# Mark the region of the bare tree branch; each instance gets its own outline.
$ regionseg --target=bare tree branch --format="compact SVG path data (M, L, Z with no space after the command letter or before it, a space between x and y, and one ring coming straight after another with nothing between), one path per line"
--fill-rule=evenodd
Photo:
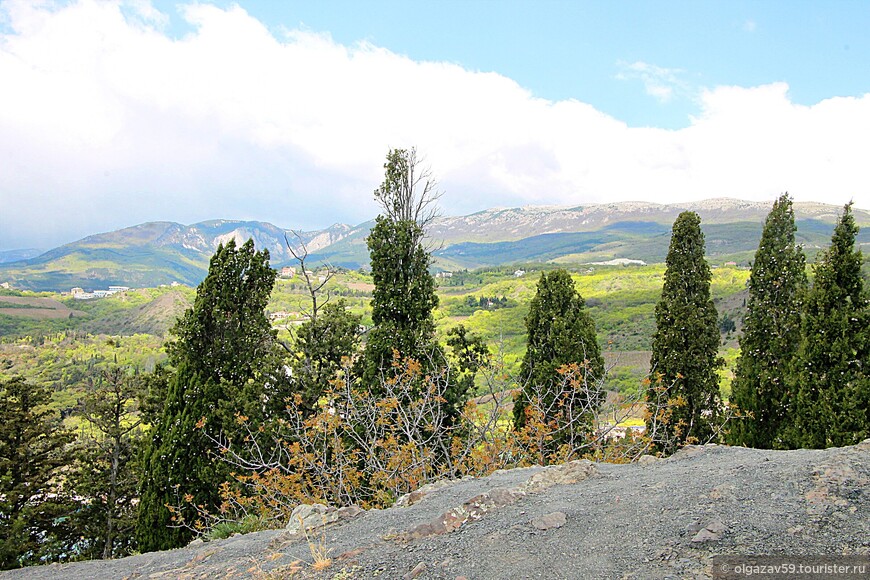
M297 239L299 243L295 248L291 243L286 233L284 234L285 242L290 253L299 264L302 276L304 278L309 296L311 301L311 310L306 313L311 322L315 322L320 308L329 302L331 296L327 290L322 300L320 300L322 291L337 273L337 269L327 262L321 263L321 271L325 271L321 281L318 277L316 283L307 267L306 263L309 253L306 245L300 234L293 230L289 230Z
M431 168L421 165L422 160L418 160L416 147L409 150L396 149L389 152L385 169L385 179L379 188L374 191L374 196L381 206L386 217L395 222L406 221L414 222L418 225L423 236L427 235L427 231L432 223L440 216L437 203L443 194L437 187L437 183L433 178ZM434 247L426 248L431 252Z

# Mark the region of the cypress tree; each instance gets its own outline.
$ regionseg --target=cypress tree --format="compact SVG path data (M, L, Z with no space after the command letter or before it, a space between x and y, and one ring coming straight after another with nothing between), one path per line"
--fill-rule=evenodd
M282 380L282 372L276 354L276 335L264 312L277 274L270 268L268 251L256 252L252 239L238 248L232 239L225 245L220 245L211 260L208 275L198 288L194 306L185 312L171 332L177 340L168 345L169 361L176 371L169 377L160 420L154 427L153 438L144 456L144 472L136 536L141 552L181 547L192 538L192 531L181 526L166 506L195 505L213 513L220 504L220 485L230 477L227 466L215 456L214 443L208 438L232 438L239 428L234 416L237 412L253 421L263 420L264 400L278 395L275 390ZM196 511L189 507L180 513L188 525L196 520Z
M435 338L434 310L438 305L435 281L429 271L432 256L424 245L425 228L436 215L431 205L439 196L427 170L419 172L415 150L395 149L387 154L384 183L373 193L383 209L367 239L373 280L375 287L371 304L373 328L368 334L364 352L356 370L364 386L377 397L382 393L382 381L390 376L395 354L401 359L413 359L420 363L423 373L444 374L450 381L444 394L443 408L449 425L453 424L464 404L469 386L469 382L455 379L443 350Z
M585 301L576 289L570 274L562 268L548 273L542 273L525 322L527 330L527 349L521 365L520 375L524 385L514 404L514 423L516 428L522 428L526 423L526 410L530 401L539 397L546 412L543 421L548 422L554 419L553 414L559 409L553 403L562 390L562 376L557 372L561 367L571 364L577 364L585 372L585 386L584 395L571 401L577 409L576 413L567 413L568 416L579 416L581 409L596 409L601 401L592 399L598 391L597 383L604 375L604 364L597 341L595 326L585 307ZM587 420L581 428L591 428L593 416L587 413ZM563 442L557 437L553 442L554 448Z
M371 303L373 328L367 337L364 360L363 383L376 392L382 375L392 365L394 349L402 358L410 357L425 365L430 364L434 353L439 354L434 338L435 329L433 311L438 304L434 280L428 271L430 256L418 241L422 236L418 225L409 221L395 222L380 215L367 241L369 247L373 281L375 286Z
M749 278L749 295L740 344L741 351L732 385L731 403L739 409L741 416L734 423L728 436L731 444L760 448L785 448L782 431L790 419L789 375L800 345L801 335L801 302L807 283L803 250L795 243L795 227L792 200L784 193L775 203L766 220Z
M661 409L651 409L652 414L648 422L648 432L653 436L658 449L669 454L683 444L708 442L715 434L721 418L721 402L716 369L724 363L718 356L719 335L716 310L710 295L711 270L705 259L705 245L699 217L696 213L687 211L680 214L675 221L667 259L662 295L655 308L656 330L652 340L651 379L648 397L649 403L654 406L662 402L655 389L658 384L666 388L667 421L663 424L656 420Z
M365 385L375 393L384 373L388 373L392 363L394 350L403 358L413 358L425 366L430 366L444 359L434 338L435 328L433 312L438 305L434 279L428 270L432 257L423 245L424 227L433 214L422 213L431 200L432 183L428 181L418 190L419 177L415 177L416 167L416 152L398 149L389 151L385 167L385 180L373 194L382 206L382 214L376 218L376 224L367 239L373 280L375 287L371 304L373 327L367 338L364 356L362 378Z
M870 436L870 417L867 410L870 393L868 330L868 298L861 275L862 253L854 247L857 230L850 203L846 205L833 234L832 243L815 264L813 285L807 296L802 327L802 341L794 381L797 392L793 425L790 431L792 443L798 447L821 448L855 444Z

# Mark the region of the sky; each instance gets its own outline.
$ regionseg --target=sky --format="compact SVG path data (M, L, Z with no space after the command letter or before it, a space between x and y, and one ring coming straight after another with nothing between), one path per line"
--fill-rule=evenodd
M442 214L461 215L488 208L528 205L580 205L618 201L675 203L719 197L771 201L786 190L797 200L870 205L870 1L750 1L412 0L299 1L73 0L0 0L0 250L53 247L96 233L152 221L191 223L211 219L263 220L285 228L315 230L338 222L358 225L379 213L371 192L382 182L384 161L390 148L414 148L438 182Z

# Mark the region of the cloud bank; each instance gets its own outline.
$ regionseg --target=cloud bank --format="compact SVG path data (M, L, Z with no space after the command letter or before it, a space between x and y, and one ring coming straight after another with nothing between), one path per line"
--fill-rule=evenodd
M192 4L180 8L193 31L180 39L165 33L167 19L147 3L86 0L59 7L7 0L0 5L0 249L29 246L48 247L92 233L152 220L191 222L218 217L265 220L287 227L321 227L337 221L358 223L378 213L370 193L382 180L382 164L388 148L416 146L440 181L443 211L452 215L495 206L530 204L579 204L623 200L674 202L723 196L769 201L786 189L798 199L843 203L853 198L859 207L870 207L867 162L870 146L870 98L830 98L808 107L791 102L784 82L754 87L714 87L697 93L699 113L678 130L629 126L578 100L551 101L538 98L509 78L441 62L418 62L369 43L343 47L324 34L295 30L275 33L241 9ZM664 99L668 70L637 62L633 70Z

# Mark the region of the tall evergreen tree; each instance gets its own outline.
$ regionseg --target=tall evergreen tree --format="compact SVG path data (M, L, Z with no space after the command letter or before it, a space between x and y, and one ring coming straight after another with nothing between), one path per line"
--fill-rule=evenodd
M733 444L759 448L782 448L786 446L782 431L789 421L790 410L789 377L801 340L801 302L807 283L803 250L795 243L795 227L792 200L784 193L775 203L766 220L749 278L749 295L740 344L741 351L732 385L731 403L739 409L741 417L734 421L728 440Z
M65 524L71 509L65 501L57 469L69 463L66 446L72 439L71 434L63 428L58 414L47 408L51 395L46 387L31 385L19 376L0 382L0 570L52 561L69 555L70 535Z
M119 367L113 367L102 372L91 381L79 402L77 413L84 420L79 438L76 461L69 476L69 484L76 496L84 500L72 516L73 523L81 540L77 548L78 556L86 558L111 558L127 555L133 550L140 472L137 455L141 441L141 435L137 404L143 393L140 375L134 375Z
M657 422L661 416L652 408L653 415L648 422L648 432L654 436L658 449L671 454L677 447L687 443L706 442L714 436L721 417L721 402L716 369L724 363L718 356L719 336L716 310L710 295L711 270L705 259L705 245L699 217L696 213L687 211L680 214L675 221L667 259L662 295L655 308L656 330L652 340L651 381L648 400L654 406L663 402L656 389L657 385L664 386L668 403L667 420L664 424Z
M581 396L571 399L570 404L576 406L575 411L564 414L568 416L586 415L589 420L570 428L591 428L593 416L584 411L597 408L600 403L596 398L598 384L604 373L604 363L597 340L595 326L585 307L585 301L576 289L570 274L563 269L541 274L525 323L527 330L527 349L521 365L520 375L524 385L514 404L514 425L521 429L526 423L526 409L531 401L539 399L541 408L545 415L542 420L549 423L556 412L565 402L554 403L562 391L562 377L557 370L564 366L574 364L583 370L585 387ZM553 441L553 449L563 442L557 437Z
M416 223L409 221L395 222L380 215L368 239L374 288L371 305L373 327L367 338L364 359L363 383L375 391L382 375L391 368L394 350L402 357L413 358L424 364L431 364L433 356L441 358L434 337L435 327L433 313L438 304L434 280L428 270L431 257L421 244L422 232Z
M420 171L415 150L396 149L389 151L385 165L385 180L373 194L382 207L382 214L377 217L376 224L367 240L374 285L372 308L373 329L368 333L364 354L356 371L364 386L377 396L382 389L382 381L390 376L395 354L402 359L413 358L421 364L424 373L445 371L450 367L445 354L435 338L434 310L438 305L435 281L428 271L432 256L424 244L425 228L436 215L433 204L439 196L427 170ZM457 417L465 401L469 382L452 379L443 398L449 425ZM446 376L454 378L449 371Z
M382 206L382 214L377 217L375 226L367 239L373 280L375 287L371 304L373 328L368 334L364 356L362 378L365 385L375 391L383 373L389 371L395 350L402 357L413 358L424 364L432 362L433 357L442 358L434 338L435 327L433 313L438 304L434 280L428 270L432 257L423 245L424 230L429 214L420 214L430 201L426 199L432 189L428 180L419 192L415 151L398 149L389 151L385 165L385 180L373 194Z
M213 512L220 503L219 487L229 476L227 466L214 456L215 448L210 438L232 438L239 428L234 416L237 412L253 421L262 420L266 401L282 394L277 390L284 380L283 369L277 355L276 336L265 312L276 275L269 265L269 251L255 251L252 239L238 248L231 239L226 245L221 245L211 260L208 275L198 288L195 303L180 319L172 331L176 340L168 345L169 360L176 371L169 378L162 414L144 458L144 473L136 536L140 551L168 549L183 545L193 537L191 530L179 527L166 505L192 504ZM188 523L196 519L196 513L188 508L180 513Z
M850 203L846 205L834 232L831 245L820 257L814 267L814 281L805 303L801 344L795 381L797 393L793 424L790 431L792 444L799 447L821 448L854 444L870 436L870 370L870 343L867 338L870 321L868 298L861 275L862 253L854 248L857 230Z

